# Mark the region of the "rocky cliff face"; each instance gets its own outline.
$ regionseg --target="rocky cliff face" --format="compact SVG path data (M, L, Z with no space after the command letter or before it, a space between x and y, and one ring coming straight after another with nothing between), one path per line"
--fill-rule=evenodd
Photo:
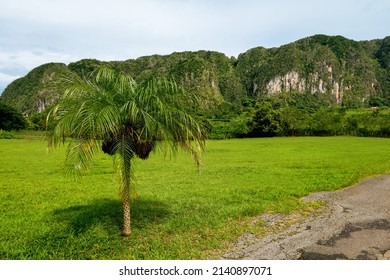
M334 97L339 105L342 101L343 94L342 79L340 82L333 79L332 71L332 67L328 66L329 79L324 80L320 77L319 73L313 73L309 75L308 79L301 77L297 71L293 70L289 72L282 76L277 76L270 80L266 85L265 90L267 95L274 95L283 92L290 92L294 91L301 92L309 92L314 94L318 93L323 94L329 93L334 96Z
M289 72L282 76L277 76L275 77L270 81L266 84L266 91L267 95L274 95L281 92L295 91L299 91L301 92L306 90L306 80L299 77L299 73L293 70Z

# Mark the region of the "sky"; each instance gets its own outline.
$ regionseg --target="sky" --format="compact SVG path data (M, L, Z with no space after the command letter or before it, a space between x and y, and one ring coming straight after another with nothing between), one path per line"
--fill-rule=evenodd
M257 46L269 47L278 47L315 34L340 35L353 40L363 40L380 39L390 35L390 0L382 0L236 0L103 0L0 0L0 93L14 80L25 75L34 68L45 63L53 62L70 63L86 58L93 58L106 61L115 60L123 60L156 54L165 55L175 52L204 50L219 51L229 56L235 56Z

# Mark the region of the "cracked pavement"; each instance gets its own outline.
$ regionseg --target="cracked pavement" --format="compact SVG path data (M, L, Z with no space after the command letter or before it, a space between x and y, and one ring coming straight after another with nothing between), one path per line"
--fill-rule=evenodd
M234 249L224 254L222 259L243 259L286 260L298 259L309 260L333 260L337 259L362 260L390 260L390 174L367 179L353 186L334 192L321 192L312 194L302 199L305 203L315 200L322 200L327 203L320 211L308 217L300 219L287 228L265 236L257 237L252 234L246 234L238 240ZM282 224L284 220L292 218L287 216L266 214L259 217L265 221L265 225Z

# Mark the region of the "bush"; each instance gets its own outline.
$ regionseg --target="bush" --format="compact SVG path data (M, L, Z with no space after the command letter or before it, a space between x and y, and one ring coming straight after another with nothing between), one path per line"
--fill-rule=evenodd
M19 138L14 132L8 131L0 130L0 139L15 139Z
M0 129L3 130L9 131L14 130L20 130L25 128L26 126L26 122L22 114L15 109L7 105L0 103Z
M241 138L247 136L251 129L251 118L248 113L242 113L242 114L230 120L223 120L215 121L215 120L211 122L212 126L209 136L210 139L222 139Z
M281 132L281 116L278 110L274 110L271 103L267 102L262 103L257 105L253 115L252 122L252 127L250 135L256 137L266 137L275 136Z

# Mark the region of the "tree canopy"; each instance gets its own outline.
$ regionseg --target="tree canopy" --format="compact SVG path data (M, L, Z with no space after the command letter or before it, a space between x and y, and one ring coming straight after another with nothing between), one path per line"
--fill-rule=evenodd
M3 104L0 101L0 129L3 130L9 131L14 130L18 130L22 129L26 127L26 122L22 114L19 112L14 108L10 106Z

